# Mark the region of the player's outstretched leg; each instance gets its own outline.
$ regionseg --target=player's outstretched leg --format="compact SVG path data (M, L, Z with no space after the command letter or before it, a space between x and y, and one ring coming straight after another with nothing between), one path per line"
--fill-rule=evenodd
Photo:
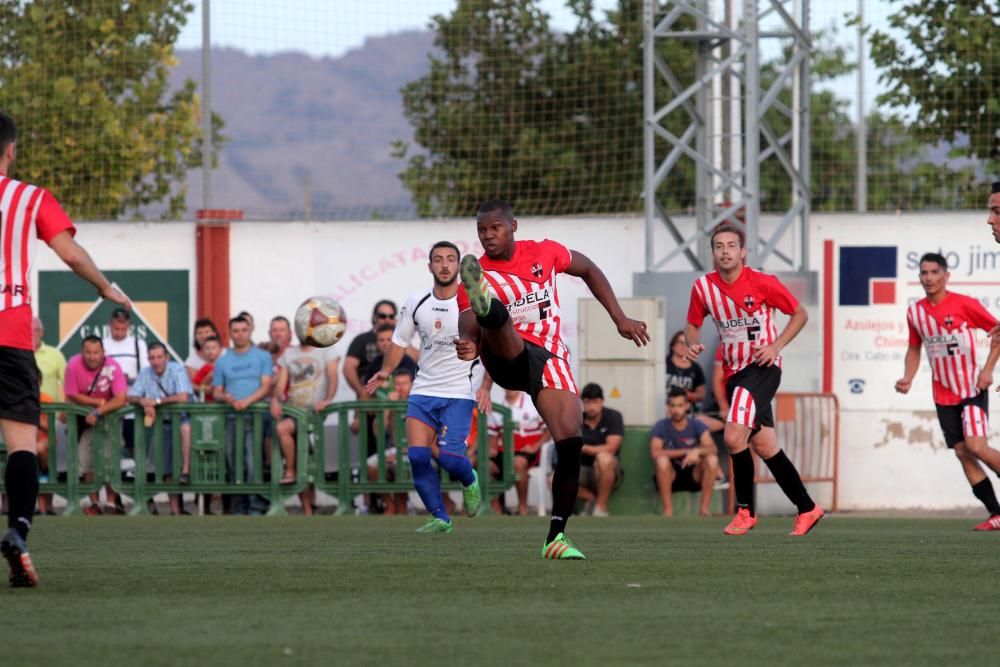
M407 449L411 467L415 489L431 516L424 526L418 529L418 533L450 533L453 529L451 520L444 508L441 495L440 480L437 472L431 464L432 457L430 447L412 446Z
M18 448L10 454L7 461L4 478L9 503L8 512L8 528L0 539L0 553L8 561L10 585L14 587L32 587L37 585L38 577L33 567L26 543L26 539L30 528L38 490L38 471L36 454L32 451ZM3 432L9 442L20 441L27 431L27 437L34 437L34 429L29 429L27 424L5 422Z
M462 258L460 265L460 278L469 299L472 311L480 318L485 318L489 314L492 298L479 261L474 255L469 254Z

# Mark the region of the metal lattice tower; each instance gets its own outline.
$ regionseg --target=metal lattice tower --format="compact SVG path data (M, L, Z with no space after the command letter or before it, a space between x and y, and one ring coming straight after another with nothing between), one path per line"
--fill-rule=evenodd
M646 234L646 271L658 271L682 253L695 271L712 265L706 236L721 222L742 217L746 224L748 257L757 266L772 256L781 259L788 269L807 270L808 219L810 207L809 140L810 39L809 32L809 0L644 0L644 183ZM655 194L683 159L695 164L696 226L692 232L677 224ZM769 159L778 159L789 181L791 204L775 228L762 238L760 227L760 164ZM656 47L664 40L684 40L696 49L695 72L673 72ZM788 55L764 89L761 79L761 43L770 51ZM802 248L798 261L777 249L778 242L795 225ZM665 225L676 246L658 258L653 243L655 227ZM790 119L790 131L779 137L764 117L772 109ZM686 129L678 136L667 129L666 120L676 120L680 113L687 119ZM791 89L791 106L779 99L781 92ZM694 81L685 88L681 81Z

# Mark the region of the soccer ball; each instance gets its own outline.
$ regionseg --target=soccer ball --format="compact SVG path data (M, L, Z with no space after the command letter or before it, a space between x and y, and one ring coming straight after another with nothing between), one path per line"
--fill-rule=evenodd
M300 341L311 346L323 348L332 346L341 339L346 329L347 319L344 310L340 304L332 298L321 296L315 296L307 299L298 307L294 320L295 331Z

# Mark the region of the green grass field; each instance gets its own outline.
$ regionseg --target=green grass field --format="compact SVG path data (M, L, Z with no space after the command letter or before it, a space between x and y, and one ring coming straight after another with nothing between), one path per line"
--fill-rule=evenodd
M414 535L421 518L327 517L273 519L236 517L38 518L30 543L43 584L36 590L0 590L0 659L4 665L498 665L502 664L923 665L991 664L996 656L997 611L1000 607L1000 535L972 533L970 521L828 518L806 539L789 539L790 518L767 518L745 539L722 536L723 519L575 518L569 532L591 560L584 562L549 562L538 557L546 523L536 518L457 519L454 535Z

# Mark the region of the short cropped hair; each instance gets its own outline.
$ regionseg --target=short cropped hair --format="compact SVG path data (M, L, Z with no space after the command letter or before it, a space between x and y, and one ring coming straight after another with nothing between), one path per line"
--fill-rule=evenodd
M921 256L919 263L930 262L936 263L946 271L949 269L946 258L939 253L929 252Z
M739 244L740 248L745 248L745 234L742 229L731 223L726 222L719 225L713 230L710 240L710 245L714 246L714 239L719 235L723 233L732 233L737 235L739 239Z
M688 400L687 392L683 389L676 386L670 387L667 397L667 402L674 398L678 397L682 397L686 400Z
M87 342L96 343L103 348L103 342L101 338L95 335L88 335L82 339L81 344L81 349Z
M513 208L509 201L500 198L492 198L481 204L477 212L477 218L483 215L497 211L501 212L505 220L510 221L514 220Z
M451 249L455 251L456 257L461 257L461 254L458 248L454 243L447 241L439 241L432 246L429 253L429 260L431 260L433 256L435 250L441 248L447 248Z
M16 125L12 117L0 110L0 153L5 152L9 144L16 143L17 134Z

